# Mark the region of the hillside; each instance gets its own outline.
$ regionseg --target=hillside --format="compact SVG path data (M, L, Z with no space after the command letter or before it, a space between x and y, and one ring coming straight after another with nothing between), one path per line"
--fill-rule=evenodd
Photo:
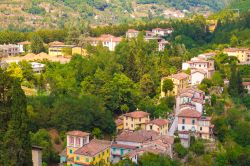
M150 19L155 17L168 18L176 17L178 18L182 17L187 13L207 13L211 11L215 11L223 8L228 0L189 0L185 1L179 0L10 0L1 0L0 5L0 29L21 29L25 31L37 28L55 28L62 27L69 22L83 20L89 21L93 25L103 25L119 23L127 23L135 19L149 18Z

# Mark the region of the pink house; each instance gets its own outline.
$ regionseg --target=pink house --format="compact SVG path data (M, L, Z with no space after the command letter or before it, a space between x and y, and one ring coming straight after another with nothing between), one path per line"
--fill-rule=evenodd
M203 139L212 139L213 133L212 128L213 130L213 126L211 123L211 117L208 117L204 116L199 112L194 109L184 109L177 115L178 117L178 131L180 132L187 131L195 133L197 137L199 137Z

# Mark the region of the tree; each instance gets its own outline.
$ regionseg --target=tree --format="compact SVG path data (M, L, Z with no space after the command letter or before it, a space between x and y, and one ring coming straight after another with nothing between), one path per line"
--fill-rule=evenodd
M232 35L230 39L230 45L233 47L235 47L239 44L237 36L233 35Z
M43 148L42 151L42 157L43 161L48 162L52 161L56 161L57 157L56 153L53 150L53 148L50 135L49 134L45 129L40 129L35 133L31 133L31 140L33 145L39 146Z
M138 165L141 166L178 166L181 164L178 161L170 159L168 156L159 155L148 153L144 153L140 158L138 162Z
M25 94L21 88L20 82L15 78L10 77L6 72L0 69L0 73L1 81L0 83L2 88L0 90L1 96L7 96L5 97L1 97L0 122L1 122L0 133L0 154L1 152L0 159L0 165L25 165L30 166L32 165L30 136L29 134L28 121L29 121L26 108L27 106ZM1 162L4 161L4 163Z
M163 81L162 90L163 92L168 93L168 92L173 90L174 86L173 81L170 79L166 79Z
M101 139L103 136L102 131L98 128L94 128L91 133L93 137L97 139Z
M144 74L141 79L140 82L140 86L141 90L144 95L144 96L148 96L153 97L155 94L155 89L154 82L149 74Z
M178 157L182 158L186 156L188 152L187 149L184 148L181 144L182 143L177 143L176 145L175 143L174 149L175 151L178 155Z
M31 37L31 49L33 53L37 54L42 52L46 50L45 49L44 47L42 38L38 35L34 33Z
M231 74L229 82L229 94L232 96L238 96L238 90L237 79L236 66L235 64L231 66Z

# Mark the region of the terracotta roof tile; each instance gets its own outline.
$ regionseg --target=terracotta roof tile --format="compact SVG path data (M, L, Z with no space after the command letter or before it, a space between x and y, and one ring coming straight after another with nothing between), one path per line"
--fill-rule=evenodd
M133 142L142 143L144 142L151 141L157 138L159 135L156 131L150 130L146 131L148 130L140 130L132 132L126 131L123 132L119 135L118 135L116 140L119 141Z
M92 140L87 144L80 148L75 151L74 154L77 154L86 156L90 156L90 157L94 156L99 153L103 151L111 146L111 142L109 141L93 139L94 140Z
M156 119L151 121L147 124L154 124L158 126L162 126L168 124L168 120L164 119Z
M201 117L201 113L195 110L191 109L184 109L186 110L182 110L178 115L178 117L186 117L193 118L197 118Z
M138 148L136 146L132 146L121 144L120 144L115 143L110 146L112 147L120 148L129 149L133 149L133 150Z
M89 133L76 130L72 131L70 131L65 134L68 135L81 137L85 137L91 135Z
M250 82L242 82L242 84L246 86L246 85L250 85Z
M124 116L126 116L136 118L141 118L146 117L150 114L149 113L142 111L135 111L133 112L132 112L124 114Z
M128 29L129 30L126 32L132 33L136 33L140 31L133 29Z
M187 78L190 76L188 74L184 73L178 73L171 76L171 77L178 80L182 80Z

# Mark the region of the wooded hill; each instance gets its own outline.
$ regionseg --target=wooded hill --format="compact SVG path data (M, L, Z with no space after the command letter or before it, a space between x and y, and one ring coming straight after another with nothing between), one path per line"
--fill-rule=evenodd
M155 17L159 17L164 18L163 13L168 12L166 13L180 14L184 9L188 11L197 13L201 12L202 13L210 11L215 11L219 10L225 6L229 0L188 0L184 1L180 0L10 0L1 0L0 5L0 29L8 29L12 30L19 29L25 31L43 27L44 28L62 28L65 24L81 20L89 21L93 25L103 25L119 23L128 23L136 19L151 19Z

